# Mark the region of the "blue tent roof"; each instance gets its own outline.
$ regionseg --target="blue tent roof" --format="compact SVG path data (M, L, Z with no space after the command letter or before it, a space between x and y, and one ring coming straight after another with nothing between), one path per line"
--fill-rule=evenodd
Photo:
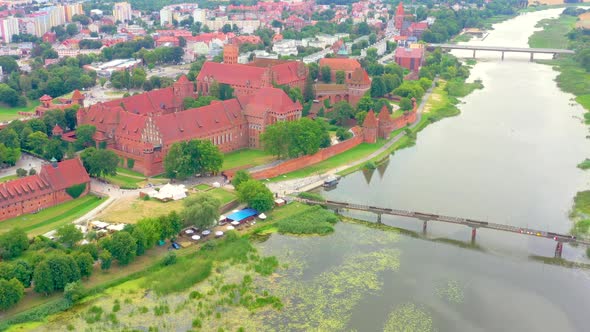
M227 216L227 219L234 221L241 221L250 217L254 216L258 214L258 211L254 209L248 208L247 208L231 214Z

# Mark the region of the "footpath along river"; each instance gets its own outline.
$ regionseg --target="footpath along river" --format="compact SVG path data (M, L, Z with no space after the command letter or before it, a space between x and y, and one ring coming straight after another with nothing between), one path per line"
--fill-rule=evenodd
M552 257L556 243L550 240L484 230L478 230L476 248L462 246L469 243L471 228L429 222L428 240L405 235L385 236L391 232L343 223L338 224L334 234L318 238L292 238L275 234L259 246L264 254L276 255L290 266L283 280L278 282L279 294L290 298L304 314L298 314L288 306L270 320L278 329L289 330L322 327L332 330L380 331L385 327L414 326L416 331L553 331L587 331L587 311L590 306L590 270L550 265L534 259L534 255ZM437 213L568 233L571 226L568 216L576 192L590 187L590 174L575 168L590 152L587 128L580 121L584 109L571 101L572 96L559 90L554 81L557 73L549 66L528 62L528 54L507 54L502 62L499 53L478 52L478 61L472 70L471 80L481 79L485 87L464 98L460 116L438 122L419 133L416 146L397 152L387 164L372 172L359 172L343 178L336 189L321 193L330 199L387 207ZM556 9L526 14L496 25L485 40L468 42L475 44L525 47L539 20L557 16L562 10ZM421 232L422 222L396 217L383 217L384 224ZM564 259L588 263L584 249L565 245ZM360 218L375 220L375 216L356 214ZM470 56L471 52L456 52L457 56ZM314 294L306 294L310 288Z

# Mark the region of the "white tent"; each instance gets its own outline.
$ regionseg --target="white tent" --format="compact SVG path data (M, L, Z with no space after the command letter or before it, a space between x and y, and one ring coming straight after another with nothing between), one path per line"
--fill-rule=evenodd
M153 190L148 191L147 193L149 196L159 200L178 200L183 199L187 197L187 190L185 186L181 184L179 185L173 185L169 183L161 187L159 191Z

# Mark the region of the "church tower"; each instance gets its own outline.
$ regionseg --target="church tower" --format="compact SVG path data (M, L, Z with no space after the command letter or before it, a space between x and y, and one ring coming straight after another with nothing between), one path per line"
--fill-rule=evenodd
M395 29L400 30L402 29L405 16L403 5L403 2L400 2L398 5L395 15L394 20Z

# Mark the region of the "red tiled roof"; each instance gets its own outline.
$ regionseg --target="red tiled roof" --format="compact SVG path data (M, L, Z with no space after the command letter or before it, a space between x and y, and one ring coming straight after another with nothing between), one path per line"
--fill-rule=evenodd
M13 201L15 202L28 200L38 196L50 193L52 190L48 182L47 182L38 175L33 175L2 183L0 183L0 205L4 205L8 201Z
M406 48L400 47L402 48L396 48L395 51L395 57L406 58L422 58L424 54L424 49L422 48Z
M112 100L103 104L108 107L113 107L117 106L121 107L128 112L140 114L154 113L160 112L164 106L172 106L168 104L173 102L174 98L172 87L158 89L116 100Z
M205 62L196 80L201 80L206 77L211 77L218 82L221 83L233 85L245 85L249 80L249 83L252 87L257 88L262 86L261 79L265 71L265 68L263 68L238 64L224 64L213 62Z
M52 165L43 165L40 174L40 176L46 180L54 190L62 190L77 184L86 183L90 182L90 178L79 158L74 158L57 163L57 167L53 167Z
M44 95L38 100L43 101L51 101L52 99L52 97L46 94Z
M412 22L410 26L410 29L415 30L424 30L428 28L428 24L425 22Z
M336 71L342 70L343 71L352 71L356 69L361 67L360 63L356 59L342 58L322 58L319 62L320 67L328 66L331 70Z
M285 114L302 108L299 102L293 102L289 96L282 90L277 88L268 87L259 89L254 95L239 97L240 103L245 106L245 113L252 116L261 117L267 112L272 112L276 114Z
M387 106L384 105L379 113L378 117L380 125L381 124L387 124L393 121L390 114L388 109Z
M82 93L77 89L73 92L71 99L73 100L84 99L84 97Z
M371 84L371 81L369 76L367 72L362 68L358 68L353 71L350 81L351 83L360 84Z
M63 130L57 123L52 130L52 133L63 133Z
M374 111L371 109L367 114L365 118L363 123L363 127L372 128L378 127L377 126L377 120L375 116Z
M190 82L185 74L184 74L182 75L181 75L177 81L177 83L190 83Z

